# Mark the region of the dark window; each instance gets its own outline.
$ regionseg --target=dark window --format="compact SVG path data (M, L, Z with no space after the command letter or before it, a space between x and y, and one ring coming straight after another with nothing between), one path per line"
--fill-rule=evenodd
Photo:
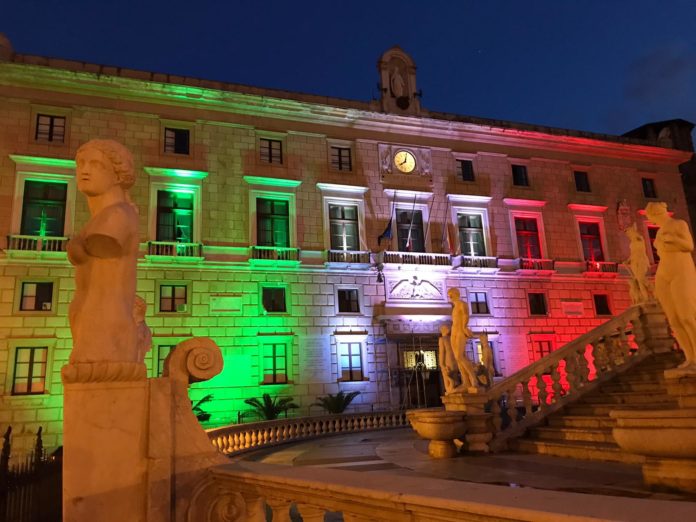
M588 173L584 171L574 171L574 175L576 191L581 192L591 192L589 181Z
M345 171L351 171L352 169L351 149L348 147L343 147L331 146L331 166L334 170Z
M43 282L39 283L33 282L23 282L21 289L20 311L50 311L52 307L53 282Z
M529 292L528 296L530 315L547 315L547 306L546 297L545 293L541 292L538 293L534 292Z
M347 205L329 204L329 210L330 232L332 250L354 251L359 249L358 207L354 205Z
M338 295L338 309L339 313L360 313L359 293L358 289L338 289L337 293Z
M347 381L359 381L363 380L362 356L361 343L340 343L340 361L342 376L342 380Z
M538 227L538 223L536 218L531 218L515 217L515 224L519 254L521 258L541 259L540 241Z
M12 395L18 395L41 394L45 393L47 366L47 347L17 347L15 354L14 376L13 378Z
M275 164L283 164L282 149L282 142L278 140L260 138L260 158L263 162Z
M287 312L286 297L285 287L262 287L262 304L266 312L273 313L283 313Z
M271 343L269 344L264 344L262 349L263 365L263 384L280 384L288 382L287 367L287 347L285 343Z
M482 216L479 214L463 214L459 213L457 217L461 254L467 256L486 256L483 228Z
M190 193L174 191L159 190L157 194L157 241L162 241L186 243L193 243L193 203L194 195Z
M479 315L483 314L485 315L490 313L487 301L487 294L484 292L469 292L469 302L472 315Z
M657 233L659 231L659 227L655 226L651 226L647 226L648 235L650 243L654 263L658 263L660 260L657 250L654 244Z
M187 129L165 128L164 151L168 153L172 153L185 155L189 155L189 149L190 131Z
M457 173L463 181L468 181L472 182L475 181L475 177L473 165L473 161L469 160L457 160Z
M527 167L524 165L512 165L513 185L518 186L529 186L529 183L527 171Z
M584 257L585 261L598 262L604 261L599 224L595 222L579 222L579 228Z
M285 200L278 200L262 198L257 198L256 202L257 220L257 246L280 247L289 247L289 203Z
M657 198L655 184L653 179L649 178L642 178L642 185L644 197L649 198Z
M26 180L24 187L21 227L20 234L27 235L49 237L62 237L64 232L65 214L67 191L67 183Z
M66 118L61 116L56 116L40 114L37 114L36 130L35 137L36 141L41 141L58 142L63 143L65 138Z
M609 303L608 295L604 294L594 294L593 296L596 315L601 316L605 316L612 315L610 310Z
M425 252L425 245L423 227L422 211L418 210L412 211L396 209L397 225L397 232L399 251L406 252Z
M529 359L530 363L537 361L542 358L552 353L553 349L553 340L549 339L531 339L531 345L529 351Z
M175 285L168 284L160 286L160 299L159 312L185 312L187 303L187 285Z
M157 345L157 370L156 377L162 376L164 367L164 363L166 359L171 352L175 347L175 345Z

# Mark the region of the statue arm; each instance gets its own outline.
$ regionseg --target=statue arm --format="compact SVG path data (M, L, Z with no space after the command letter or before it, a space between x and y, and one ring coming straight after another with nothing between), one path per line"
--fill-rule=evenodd
M664 242L675 246L680 250L690 252L694 250L694 245L693 240L686 222L682 220L675 220L673 230L669 230L669 235L665 234L667 237L662 237Z

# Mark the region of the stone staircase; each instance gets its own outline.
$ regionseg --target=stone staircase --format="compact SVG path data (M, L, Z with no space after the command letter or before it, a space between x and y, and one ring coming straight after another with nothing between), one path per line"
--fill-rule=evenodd
M652 355L633 367L603 384L597 389L588 393L577 401L567 405L562 409L548 416L543 424L529 429L524 437L509 441L509 448L515 451L591 460L597 460L630 463L643 463L644 457L623 452L615 442L611 432L616 420L609 417L609 412L614 409L657 409L677 407L677 401L667 394L663 372L678 365L684 359L680 351Z

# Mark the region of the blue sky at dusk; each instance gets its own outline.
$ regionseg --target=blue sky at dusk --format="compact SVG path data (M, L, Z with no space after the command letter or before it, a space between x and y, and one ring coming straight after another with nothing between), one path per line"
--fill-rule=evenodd
M422 105L429 109L459 114L618 134L650 121L679 118L696 121L696 2L683 0L661 2L637 0L603 1L437 1L422 2L312 1L130 1L21 0L2 7L0 30L10 38L17 53L34 54L366 101L378 95L376 61L385 49L397 44L412 55L418 67L418 86L423 92Z

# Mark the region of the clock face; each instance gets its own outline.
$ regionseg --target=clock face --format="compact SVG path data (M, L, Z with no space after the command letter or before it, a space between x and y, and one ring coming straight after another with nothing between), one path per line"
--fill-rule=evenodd
M394 163L397 169L405 173L409 173L413 172L416 166L416 161L414 156L411 152L404 150L399 150L394 156Z

